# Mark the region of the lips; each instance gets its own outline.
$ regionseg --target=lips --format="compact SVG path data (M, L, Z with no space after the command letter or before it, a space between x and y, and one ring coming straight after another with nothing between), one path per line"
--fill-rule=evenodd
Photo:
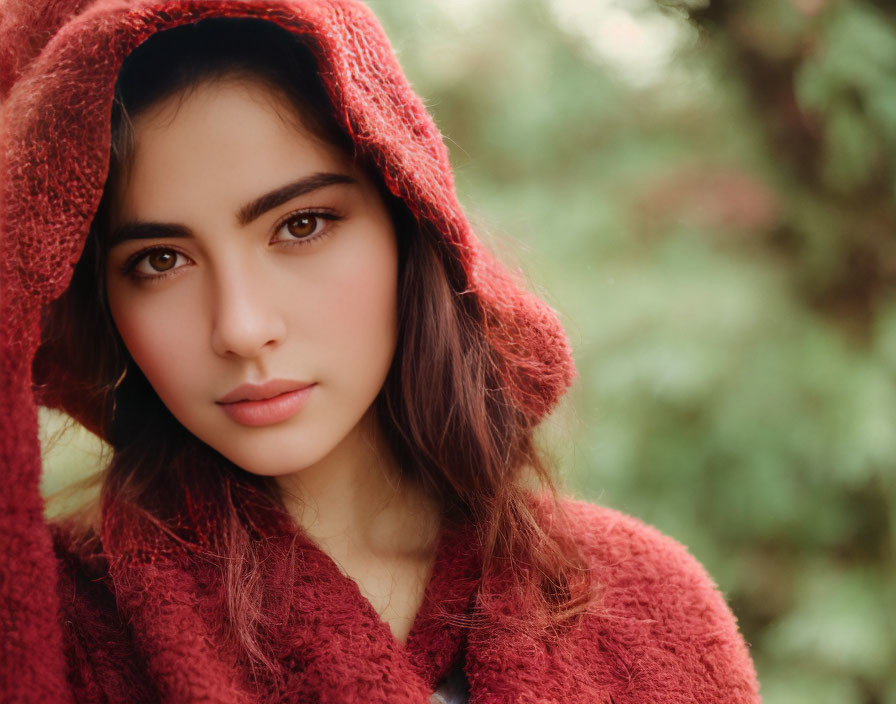
M231 420L243 426L254 427L275 425L288 420L300 412L305 405L316 384L286 380L273 380L260 385L245 384L238 387L216 402Z
M302 390L314 385L313 383L279 379L275 379L259 385L245 384L239 386L215 402L222 405L248 401L264 401L291 392Z

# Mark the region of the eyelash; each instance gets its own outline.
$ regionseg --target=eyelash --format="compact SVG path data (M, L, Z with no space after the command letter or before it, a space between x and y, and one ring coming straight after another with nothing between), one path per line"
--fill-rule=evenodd
M292 220L305 216L309 216L328 223L317 233L304 238L296 238L292 240L277 240L277 244L283 244L290 247L308 245L323 239L332 233L333 225L344 218L334 210L317 208L294 211L286 215L275 224L273 231L275 236ZM136 271L136 267L147 257L156 252L171 252L178 256L187 257L175 248L165 245L156 245L139 250L126 259L121 266L121 273L140 282L154 283L175 274L181 267L177 267L167 272L159 272L155 274L144 274Z

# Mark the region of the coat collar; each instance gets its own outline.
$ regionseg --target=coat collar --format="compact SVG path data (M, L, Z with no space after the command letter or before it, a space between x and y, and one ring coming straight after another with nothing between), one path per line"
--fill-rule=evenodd
M470 522L440 529L433 569L406 643L400 643L358 587L321 548L301 531L269 537L259 542L269 575L290 586L283 625L268 636L284 669L282 682L251 686L247 669L220 626L224 605L219 587L221 575L205 562L181 555L119 564L110 574L120 610L129 622L153 680L165 700L184 702L232 701L334 702L388 701L397 704L428 703L432 693L456 663L462 662L470 688L470 703L553 701L539 695L547 681L551 691L566 692L576 702L574 693L590 689L573 651L574 630L562 641L534 626L529 630L499 622L499 614L477 610L475 622L470 620L484 587L510 609L518 608L511 581L492 576L486 585L481 572L481 552L476 526ZM282 558L287 543L294 542L296 559L290 565ZM273 700L271 688L279 690Z

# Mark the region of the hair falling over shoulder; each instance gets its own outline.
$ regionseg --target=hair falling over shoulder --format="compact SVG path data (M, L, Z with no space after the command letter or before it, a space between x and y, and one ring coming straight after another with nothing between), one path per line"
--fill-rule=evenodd
M387 192L382 174L358 156L352 140L336 122L332 106L318 78L312 51L288 32L261 20L211 20L159 33L135 50L122 68L116 88L109 179L87 243L67 292L50 306L45 318L43 343L34 361L35 378L39 383L44 349L68 349L73 378L67 388L107 409L102 432L113 447L112 460L102 474L99 501L58 519L72 525L80 521L86 541L100 532L100 507L121 506L129 524L104 527L120 537L139 526L165 539L193 548L199 557L219 560L230 616L229 628L251 663L269 671L274 657L257 636L274 616L268 608L262 560L245 503L249 495L266 499L271 513L286 512L271 480L244 472L186 431L172 416L128 356L112 322L105 299L103 280L106 212L115 176L127 170L132 144L129 118L161 98L209 79L229 75L256 77L290 97L307 129L355 158L378 182L394 219L399 248L399 327L397 353L374 408L401 471L438 498L448 524L475 523L481 545L483 574L512 580L522 610L501 616L507 623L540 621L548 630L562 626L593 605L597 586L576 546L536 518L532 500L532 480L546 491L556 528L564 519L551 469L535 443L533 423L505 389L506 371L486 332L493 323L476 295L471 295L462 269L427 222L414 217L403 201ZM199 536L184 518L197 512L196 500L204 501L203 514L217 517ZM496 608L485 588L479 596L478 609ZM476 627L475 612L464 625Z

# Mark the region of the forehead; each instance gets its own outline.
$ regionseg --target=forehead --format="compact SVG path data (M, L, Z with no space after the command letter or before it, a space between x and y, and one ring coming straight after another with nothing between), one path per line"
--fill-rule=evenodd
M266 190L307 174L320 171L357 173L349 158L339 150L312 134L303 124L295 106L280 92L257 80L226 78L202 83L164 99L133 119L134 146L130 167L117 186L120 211L129 216L142 216L149 207L159 216L159 209L178 209L210 199L219 200L226 198L244 201Z

